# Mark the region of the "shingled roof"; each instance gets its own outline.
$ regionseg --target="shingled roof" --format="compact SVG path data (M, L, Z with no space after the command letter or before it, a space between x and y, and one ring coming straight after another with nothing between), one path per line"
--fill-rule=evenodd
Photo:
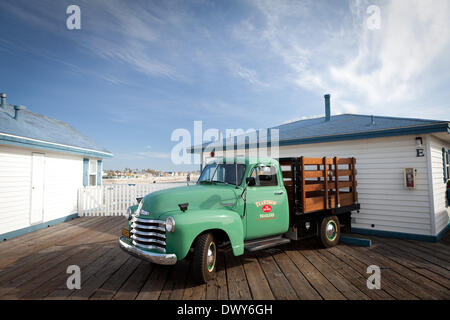
M448 121L431 120L408 118L378 116L351 114L343 114L330 117L330 121L325 121L325 117L297 121L277 126L273 129L279 129L280 141L286 141L302 139L310 139L317 138L322 139L326 137L335 137L349 135L356 136L361 135L369 138L380 133L392 133L396 132L408 135L408 131L415 131L427 128L432 130L441 128L449 130Z
M347 140L373 138L391 136L439 132L445 132L450 133L449 121L419 119L351 114L333 115L327 122L325 117L301 120L284 124L270 128L279 130L279 146L292 145ZM199 152L204 149L210 143L204 143L201 150L199 146L190 147L187 151L194 152ZM235 138L223 140L225 144L232 145ZM261 139L260 142L265 142L265 139ZM240 148L244 146L237 146Z
M0 108L0 144L23 145L31 148L46 149L53 149L57 151L79 154L104 158L112 157L111 152L95 143L95 142L72 127L67 123L38 114L25 109L19 111L20 115L20 119L15 119L15 113L14 106L4 103Z

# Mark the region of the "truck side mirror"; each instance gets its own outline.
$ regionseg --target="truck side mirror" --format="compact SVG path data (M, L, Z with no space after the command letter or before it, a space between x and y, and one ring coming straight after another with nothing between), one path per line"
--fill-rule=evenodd
M253 177L248 177L247 176L246 181L247 186L255 186L256 184L255 178Z

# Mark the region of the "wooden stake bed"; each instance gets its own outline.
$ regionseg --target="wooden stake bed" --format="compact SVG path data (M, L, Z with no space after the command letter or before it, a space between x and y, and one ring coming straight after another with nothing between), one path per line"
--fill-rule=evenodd
M288 195L291 213L297 215L319 211L330 210L354 205L357 203L356 180L356 158L312 158L300 157L298 158L283 158L279 159L283 175L283 179Z

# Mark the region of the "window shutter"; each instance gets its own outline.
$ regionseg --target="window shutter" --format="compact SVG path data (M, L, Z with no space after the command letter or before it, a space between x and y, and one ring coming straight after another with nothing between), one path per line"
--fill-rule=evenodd
M97 160L97 186L101 186L102 182L102 160Z
M445 148L442 148L442 152L443 168L443 172L444 182L447 182L448 177L447 176L447 157Z
M448 150L447 150L446 167L446 177L447 179L446 183L450 178L450 162L449 164L450 158L450 149Z
M88 186L88 177L89 163L89 159L85 158L83 160L83 186Z

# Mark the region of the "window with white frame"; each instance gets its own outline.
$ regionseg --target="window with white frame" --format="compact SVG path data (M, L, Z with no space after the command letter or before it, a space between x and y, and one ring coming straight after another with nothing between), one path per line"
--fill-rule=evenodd
M88 173L89 177L89 186L96 186L97 184L97 160L91 159L89 159L89 169Z

